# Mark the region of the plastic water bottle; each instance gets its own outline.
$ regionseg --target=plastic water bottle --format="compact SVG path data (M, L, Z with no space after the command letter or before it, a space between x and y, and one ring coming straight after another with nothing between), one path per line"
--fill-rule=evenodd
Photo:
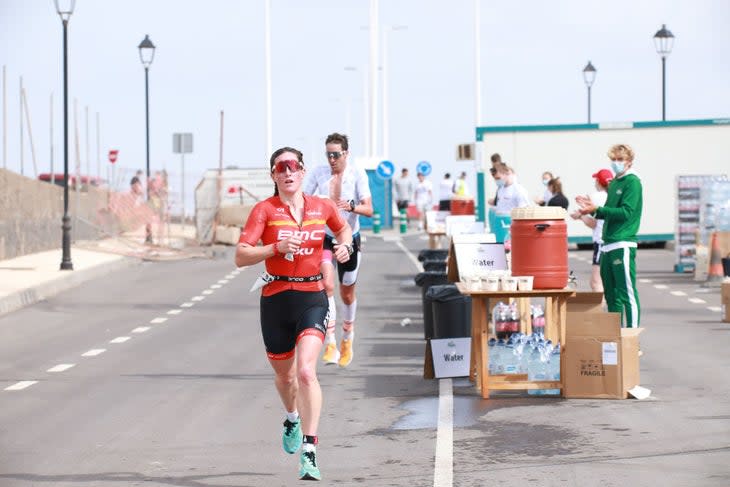
M496 374L495 360L496 350L496 345L497 339L491 338L488 342L489 361L488 368L489 374L492 375Z
M540 334L544 335L545 325L545 313L542 305L531 306L531 310L532 326L533 334Z
M545 380L545 369L543 361L544 353L544 345L539 345L533 349L530 355L528 363L528 380L532 381L537 380ZM531 389L527 391L529 395L542 395L544 390Z
M494 356L493 369L495 374L499 375L504 374L504 365L503 358L505 354L505 344L504 340L498 339L494 348ZM491 362L491 355L490 357L490 364Z
M505 347L503 362L504 364L504 374L518 374L518 360L516 355L513 343L508 343Z
M560 344L557 344L550 354L550 360L548 364L547 371L548 380L560 381L560 367L561 353ZM560 389L548 389L550 390L545 390L544 394L555 395L560 395Z

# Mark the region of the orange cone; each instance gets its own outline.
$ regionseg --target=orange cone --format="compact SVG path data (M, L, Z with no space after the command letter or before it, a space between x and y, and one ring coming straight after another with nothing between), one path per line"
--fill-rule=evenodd
M711 287L720 286L724 276L724 270L723 270L721 254L719 243L716 232L713 232L711 240L710 261L707 279L703 285L705 287Z

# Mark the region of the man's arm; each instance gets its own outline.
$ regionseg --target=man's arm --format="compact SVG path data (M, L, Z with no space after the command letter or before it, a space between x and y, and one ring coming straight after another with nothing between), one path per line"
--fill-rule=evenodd
M638 207L642 194L641 181L637 178L632 178L624 189L621 201L620 206L616 207L598 207L595 212L595 218L621 222L631 220L639 209Z

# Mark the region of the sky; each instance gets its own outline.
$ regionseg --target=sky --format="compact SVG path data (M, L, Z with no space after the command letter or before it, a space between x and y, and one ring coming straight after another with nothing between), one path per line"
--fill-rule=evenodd
M388 30L387 67L379 73L388 85L389 154L378 148L378 157L414 171L418 161L430 161L434 186L445 171L474 173L474 162L455 161L456 145L475 141L475 126L586 123L587 92L581 72L589 59L598 70L592 92L592 122L661 120L661 62L651 38L663 23L677 37L667 61L667 120L722 118L730 117L730 0L560 0L480 1L481 120L476 120L474 0L379 0L380 30ZM172 153L172 133L189 132L194 135L194 152L185 156L188 207L192 207L192 189L205 169L218 168L223 110L223 166L267 167L265 95L264 0L78 0L69 24L69 95L70 165L105 175L108 149L119 149L117 180L126 182L132 171L145 168L145 78L137 47L147 33L158 48L150 72L150 170L168 170L173 192L180 186L180 156ZM369 65L369 0L271 0L272 126L273 147L292 146L303 150L306 164L324 164L324 137L334 131L349 133L354 158L366 154L363 84ZM52 124L55 171L62 167L62 26L52 0L0 0L0 64L6 68L7 122L7 168L20 173L20 76L25 87L38 172L50 172ZM28 131L24 126L24 175L35 177ZM543 168L517 168L522 178L539 178ZM95 114L100 120L98 150ZM554 170L559 171L559 153L556 149ZM474 193L475 177L467 178ZM77 152L74 126L79 132Z

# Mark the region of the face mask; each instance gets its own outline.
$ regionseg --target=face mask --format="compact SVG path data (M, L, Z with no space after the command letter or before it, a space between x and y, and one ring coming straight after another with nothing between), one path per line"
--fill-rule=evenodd
M496 184L498 188L500 188L504 187L505 183L505 181L501 179L497 179L499 180L496 180Z
M622 161L612 161L611 164L612 169L615 174L618 175L624 172L625 170L625 163Z
M546 186L547 186L550 180L548 179L544 179L543 181L543 185Z

